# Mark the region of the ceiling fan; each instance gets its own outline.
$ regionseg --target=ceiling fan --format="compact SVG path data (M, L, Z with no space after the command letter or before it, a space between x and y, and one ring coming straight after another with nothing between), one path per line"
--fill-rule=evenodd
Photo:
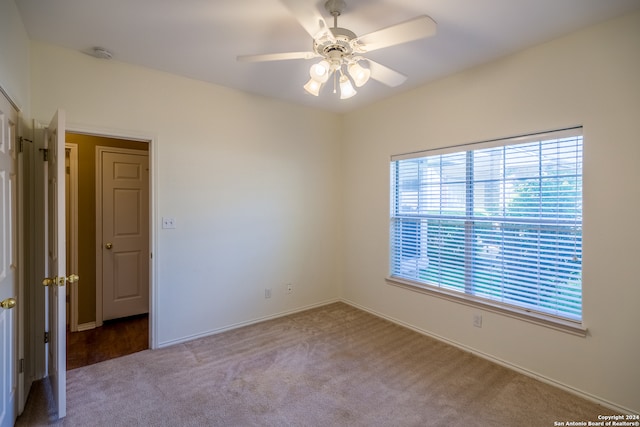
M327 0L324 6L334 19L334 27L328 27L321 14L312 6L300 0L281 0L297 19L302 26L313 38L312 51L237 56L237 61L252 62L322 58L319 62L312 65L310 69L310 79L304 86L304 90L317 97L324 84L333 76L333 90L335 94L339 83L341 99L349 98L357 94L351 82L360 88L371 78L391 87L398 86L406 80L407 76L363 56L368 52L404 43L434 35L436 31L436 23L428 16L422 15L409 20L359 37L353 32L345 28L338 27L337 20L346 6L344 0Z

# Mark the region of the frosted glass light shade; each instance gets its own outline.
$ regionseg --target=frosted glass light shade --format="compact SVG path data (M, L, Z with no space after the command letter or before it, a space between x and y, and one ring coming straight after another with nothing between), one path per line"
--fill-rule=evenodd
M326 82L329 76L330 72L330 65L327 61L323 60L318 63L312 65L309 72L312 79L322 83Z
M357 92L353 87L350 81L347 76L343 75L340 79L340 93L341 91L340 98L343 99L347 99L355 95L356 95Z
M305 90L312 95L317 96L319 95L319 92L322 87L323 84L311 78L304 86Z
M359 87L363 86L369 79L371 74L370 69L360 66L356 61L348 66L348 71L353 79L356 86Z

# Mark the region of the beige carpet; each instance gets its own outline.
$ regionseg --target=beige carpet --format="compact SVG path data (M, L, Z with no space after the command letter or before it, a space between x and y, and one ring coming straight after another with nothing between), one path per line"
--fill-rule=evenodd
M24 414L18 419L17 426L57 424L69 426L539 426L553 426L555 421L596 421L599 414L608 414L612 411L438 341L386 321L342 303L337 303L160 350L149 350L67 372L68 413L64 420L50 421L46 402L46 389L41 382L35 386Z

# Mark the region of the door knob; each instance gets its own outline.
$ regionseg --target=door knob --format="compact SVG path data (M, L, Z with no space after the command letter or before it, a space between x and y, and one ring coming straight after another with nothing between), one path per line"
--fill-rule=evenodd
M59 277L47 278L43 279L42 284L45 286L64 286L67 281L71 284L76 282L79 280L79 276L75 274L71 274L67 277Z
M2 307L4 309L11 309L15 307L17 303L15 298L8 298L0 302L0 307Z
M54 277L52 278L47 278L43 279L42 284L45 286L64 286L65 282L65 278L63 277Z
M112 243L108 242L110 243L106 243L105 246L105 248L109 250L112 249L112 245L113 247Z

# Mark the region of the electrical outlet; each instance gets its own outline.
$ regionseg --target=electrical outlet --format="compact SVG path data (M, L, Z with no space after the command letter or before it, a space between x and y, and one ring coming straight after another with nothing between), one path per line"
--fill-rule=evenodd
M473 315L473 326L476 327L481 328L482 326L482 315L477 313Z
M176 222L174 218L170 217L163 217L162 220L162 228L165 229L175 229L176 227Z
M265 299L267 299L271 298L271 290L270 288L266 288L265 291Z
M292 284L287 284L287 293L290 294L291 294L293 289Z

